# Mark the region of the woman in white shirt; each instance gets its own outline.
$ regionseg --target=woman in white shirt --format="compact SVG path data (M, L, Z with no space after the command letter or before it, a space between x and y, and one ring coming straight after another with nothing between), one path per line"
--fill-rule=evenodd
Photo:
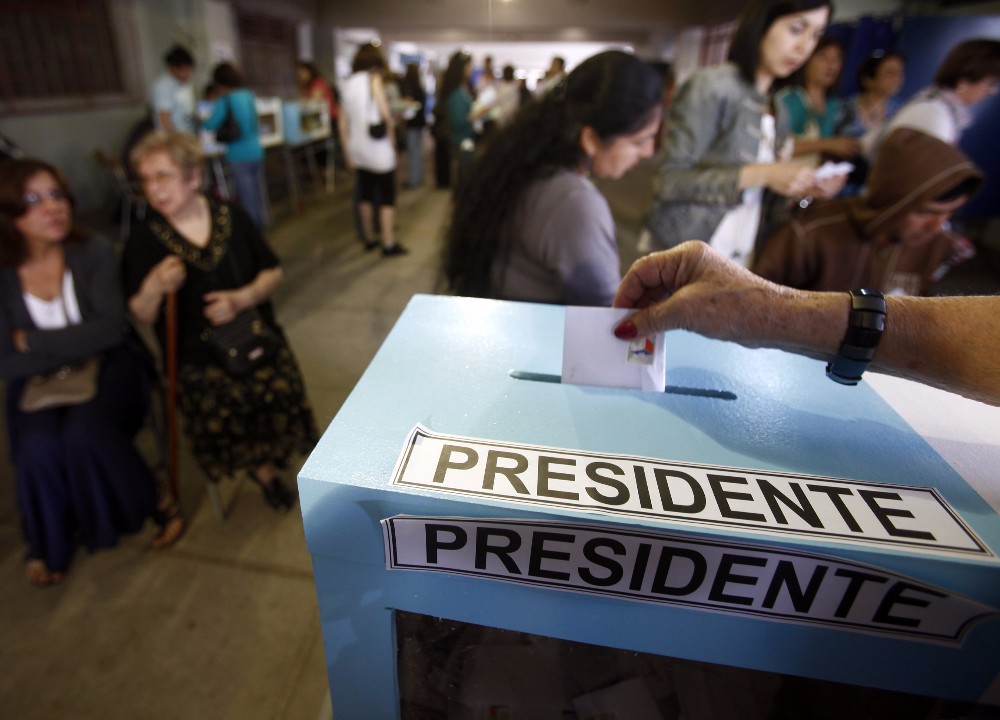
M359 48L352 64L353 73L344 83L342 97L342 106L338 121L346 165L356 172L359 198L358 210L366 249L372 250L381 245L383 257L404 254L408 251L395 240L395 172L397 164L393 140L395 136L393 119L381 74L385 62L379 49L370 43ZM376 205L378 209L381 241L375 238L374 217Z
M60 171L43 161L25 159L6 162L0 170L0 375L7 382L6 425L16 478L17 498L27 548L26 569L28 580L37 586L60 583L70 564L78 542L92 551L116 545L120 536L137 532L156 511L156 484L152 472L132 442L146 414L151 375L125 337L126 323L116 257L111 244L103 237L85 235L74 226L70 191ZM97 369L92 398L36 410L25 391L35 378L88 363ZM184 521L174 512L158 539L162 547L178 539Z

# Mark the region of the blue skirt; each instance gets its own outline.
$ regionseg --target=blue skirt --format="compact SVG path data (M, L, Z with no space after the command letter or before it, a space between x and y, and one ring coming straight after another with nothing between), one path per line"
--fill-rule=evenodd
M16 477L17 500L29 557L43 560L51 571L66 571L78 542L92 551L116 545L120 536L139 531L156 507L156 484L154 475L132 441L147 414L151 384L150 374L137 353L125 343L105 353L96 398L84 404L28 413L21 412L17 405L25 382L24 378L8 382L6 408L9 444Z

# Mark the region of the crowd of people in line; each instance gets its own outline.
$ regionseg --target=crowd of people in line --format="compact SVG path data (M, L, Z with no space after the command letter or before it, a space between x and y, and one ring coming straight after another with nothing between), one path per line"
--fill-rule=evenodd
M594 54L569 72L557 57L532 96L515 78L513 66L474 73L472 57L461 50L451 56L437 89L433 112L416 64L397 83L377 44L362 45L338 91L307 61L296 67L302 96L327 103L338 134L341 160L355 175L355 202L363 246L390 258L408 252L395 235L397 148L410 154L407 187L423 185L424 131L431 120L437 184L455 192L442 265L449 290L457 294L548 303L617 306L636 310L614 330L620 338L678 327L754 346L774 346L828 359L837 354L851 307L845 292L859 287L885 294L887 323L873 366L1000 405L1000 370L982 367L983 358L1000 358L998 298L917 298L972 251L969 241L948 229L948 221L981 187L985 177L956 145L976 103L996 92L1000 71L1000 41L971 39L953 48L928 88L898 106L905 57L886 49L857 68L860 93L841 102L835 91L844 66L843 46L823 37L833 11L828 0L754 0L735 28L726 64L699 69L674 92L672 74L625 51ZM118 256L109 241L76 225L72 190L59 168L39 159L8 159L0 171L0 375L6 382L6 420L31 583L50 586L65 577L76 547L106 548L152 519L160 526L153 545L167 548L183 534L185 522L171 488L160 484L133 443L157 379L156 364L136 329L152 327L162 353L177 362L177 398L196 463L212 482L246 472L274 510L288 510L297 498L280 476L295 454L310 452L318 437L300 369L270 303L283 271L267 240L255 97L232 62L212 70L214 105L199 121L191 84L194 57L178 46L166 54L166 71L152 87L153 129L131 144L128 160L150 206ZM593 179L618 179L662 145L642 246L648 252L621 278L615 219ZM229 136L225 153L240 202L229 202L207 192L198 126ZM854 169L827 171L829 160L850 160Z

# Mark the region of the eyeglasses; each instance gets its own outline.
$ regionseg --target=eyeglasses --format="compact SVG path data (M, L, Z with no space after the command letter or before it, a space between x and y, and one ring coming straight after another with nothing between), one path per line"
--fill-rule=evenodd
M164 183L172 182L176 180L180 177L180 173L176 171L166 170L161 170L149 175L140 176L140 182L143 187Z
M23 201L28 209L34 208L47 199L59 202L63 202L68 200L68 196L66 192L59 188L55 188L41 193L31 192L27 192L23 197Z

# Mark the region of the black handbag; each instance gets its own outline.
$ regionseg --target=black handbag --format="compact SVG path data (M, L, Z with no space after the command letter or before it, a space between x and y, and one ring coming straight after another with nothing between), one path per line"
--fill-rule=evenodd
M226 106L226 113L223 122L217 129L215 133L215 137L218 142L226 144L239 140L242 136L242 130L233 113L231 104L228 95L222 99Z
M374 123L369 122L368 127L368 133L371 138L376 139L382 139L387 136L388 130L386 121L382 119L376 103L374 114L372 111L372 104L374 100L373 94L371 88L371 80L369 80L369 91L368 104L366 112L370 120L373 113L379 121Z
M265 364L273 358L280 346L280 339L272 327L266 322L256 308L240 312L233 321L221 325L206 327L201 336L213 350L224 368L233 375L242 376Z
M222 366L231 374L237 376L245 375L270 361L276 354L281 344L281 340L278 334L265 320L255 306L241 312L230 322L215 326L209 325L201 332L201 337L211 348ZM235 273L235 277L240 278L239 267L231 247L228 251L229 261Z

